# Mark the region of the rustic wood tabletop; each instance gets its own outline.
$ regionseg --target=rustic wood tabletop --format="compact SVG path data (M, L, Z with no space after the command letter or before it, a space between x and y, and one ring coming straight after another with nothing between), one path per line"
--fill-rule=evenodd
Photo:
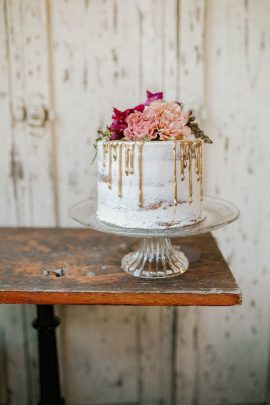
M196 249L201 255L192 254L190 268L185 274L170 279L156 280L138 279L122 271L120 267L121 257L128 252L135 248L138 241L132 238L119 237L100 233L86 229L71 229L51 228L47 229L29 228L1 228L0 233L0 303L65 304L100 304L123 305L153 305L160 306L164 305L221 306L236 305L241 303L241 292L213 237L209 234L188 238L174 240L174 244L179 244L188 254L191 248Z

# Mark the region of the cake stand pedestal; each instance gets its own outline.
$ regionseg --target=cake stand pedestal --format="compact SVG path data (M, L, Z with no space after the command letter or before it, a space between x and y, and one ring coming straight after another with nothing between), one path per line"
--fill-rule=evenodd
M176 276L176 275L184 273L189 267L189 262L184 252L172 246L170 238L166 237L158 237L154 238L144 238L140 241L140 245L137 251L129 253L122 258L121 265L122 269L131 274L137 277L154 278L160 278Z
M222 227L236 220L239 216L239 209L231 203L214 197L205 197L203 208L203 219L199 222L193 225L175 228L157 229L146 229L124 228L108 224L99 220L96 215L97 205L96 197L77 204L71 209L71 217L82 225L102 232L131 237L142 238L139 248L135 251L127 254L122 258L121 265L122 269L136 277L151 279L156 279L172 277L182 274L189 268L189 261L185 253L177 246L172 246L170 238L175 237L185 237L209 232Z

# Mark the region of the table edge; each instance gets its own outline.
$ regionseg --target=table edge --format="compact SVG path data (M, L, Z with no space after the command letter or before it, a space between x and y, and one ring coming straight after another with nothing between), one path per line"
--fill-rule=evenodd
M143 298L141 293L111 293L111 294L99 292L92 293L68 292L69 293L50 292L42 293L38 292L4 291L0 292L0 304L43 304L48 305L52 304L69 305L123 305L146 306L229 306L240 305L242 302L242 294L240 290L236 289L229 292L203 294L186 292L180 294L148 293Z

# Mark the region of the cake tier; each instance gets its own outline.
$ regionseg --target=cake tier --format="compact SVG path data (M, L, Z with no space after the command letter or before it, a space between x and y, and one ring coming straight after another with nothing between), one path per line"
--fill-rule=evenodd
M201 141L159 141L143 142L98 142L98 209L97 214L99 219L108 223L123 227L146 229L176 227L192 224L201 219L202 179L202 166Z

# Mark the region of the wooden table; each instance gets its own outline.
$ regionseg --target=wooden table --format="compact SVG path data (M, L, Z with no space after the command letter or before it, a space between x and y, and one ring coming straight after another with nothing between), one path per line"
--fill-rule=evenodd
M174 278L161 280L152 280L138 279L120 270L120 261L122 256L136 247L136 239L103 234L85 229L29 229L1 228L0 233L0 303L29 304L37 304L37 318L32 325L38 330L40 371L41 405L54 405L62 403L59 380L55 329L59 321L54 315L53 304L99 304L122 305L160 305L225 306L241 304L241 292L213 237L209 234L183 239L175 239L175 244L180 244L191 260L190 269L184 274Z

